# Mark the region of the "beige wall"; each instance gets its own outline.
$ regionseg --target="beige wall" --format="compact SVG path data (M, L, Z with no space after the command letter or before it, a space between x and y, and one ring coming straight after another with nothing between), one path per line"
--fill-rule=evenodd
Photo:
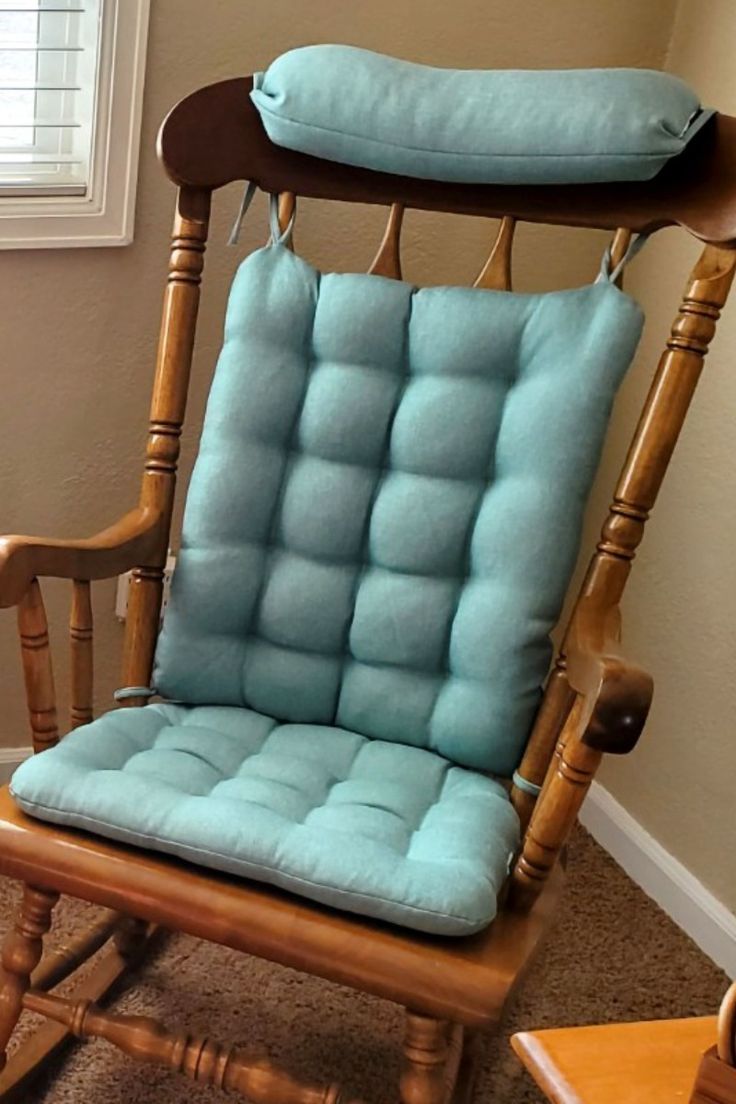
M157 124L173 102L199 84L256 69L293 44L340 40L448 66L663 66L672 30L676 0L554 0L526 0L522 5L493 0L376 1L364 4L259 0L153 0L135 244L123 249L0 253L0 289L3 303L0 420L0 529L70 535L95 531L135 502L173 194L152 154ZM731 442L736 380L728 354L736 343L736 310L727 316L634 574L627 605L627 640L633 653L656 673L657 695L650 730L633 758L607 766L603 779L620 801L724 900L736 909L736 863L731 810L736 761L732 714L736 612L733 561L736 533L734 453ZM693 248L669 231L647 248L632 274L631 287L641 295L649 315L642 357L621 396L591 517L591 537L601 516L648 373L663 339ZM683 4L670 54L670 67L692 81L709 101L736 114L736 79L729 70L736 35L736 7L728 0ZM239 197L231 188L216 206L183 467L186 476L219 339L225 288L240 255L264 234L262 205L249 217L241 251L222 247ZM408 277L423 281L468 281L482 261L486 232L479 222L414 214L408 219ZM597 267L602 241L597 235L523 227L516 276L520 288L542 288L587 281ZM299 244L309 257L327 266L365 267L379 234L380 214L374 210L326 212L307 202L299 213ZM16 746L27 743L12 612L0 619L1 745ZM116 679L121 632L113 616L113 586L96 586L99 704L106 708ZM59 681L62 685L66 591L61 584L47 587L60 651Z
M728 304L688 420L635 567L625 605L626 649L653 671L656 697L645 737L632 757L605 764L601 780L628 811L730 908L736 911L736 816L733 811L736 774L736 566L736 450L733 445L736 398L736 302ZM680 7L666 67L696 86L705 101L736 115L736 71L732 61L736 38L736 7L731 0L685 0ZM637 366L621 396L609 456L623 444L623 430L643 392L651 366L666 335L686 267L697 251L681 232L667 231L650 243L635 266L629 287L641 300L647 312L647 338ZM609 458L604 475L614 470Z

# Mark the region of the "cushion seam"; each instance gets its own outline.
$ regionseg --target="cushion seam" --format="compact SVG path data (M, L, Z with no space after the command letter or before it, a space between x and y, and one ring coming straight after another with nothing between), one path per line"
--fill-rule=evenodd
M382 138L378 139L371 136L301 120L277 112L255 100L259 113L268 115L276 121L311 130L359 140L374 146L389 146L403 151L441 156L453 156L477 160L518 159L529 160L529 153L508 153L498 152L480 153L442 148L436 149L424 146L412 146L405 143ZM629 158L656 160L676 156L679 151L638 152L622 150L618 152L596 153L552 153L534 152L533 159L542 158L564 160L610 159ZM682 142L680 137L671 134L667 135L675 142ZM271 94L263 92L264 97Z
M304 351L304 370L303 385L296 407L291 425L285 439L286 447L283 451L283 461L278 491L274 498L267 528L267 541L261 545L265 554L258 587L252 603L250 617L246 631L246 637L259 627L263 602L272 569L275 542L273 538L280 514L287 485L287 472L293 464L293 455L297 452L292 447L299 425L310 384L314 360L313 335L321 288L321 274L315 269L317 279L315 299L312 305L308 344ZM246 686L248 658L246 654L243 659L240 680L240 701L242 706L248 706L248 696Z
M326 882L318 882L282 871L275 867L261 866L246 860L235 858L234 862L261 870L268 870L301 885L330 890L356 899L365 898L421 915L443 917L461 921L473 925L484 922L485 917L471 917L459 914L442 912L438 910L410 904L363 891L357 892ZM225 858L221 853L205 848L201 848L149 833L139 833L100 819L90 817L80 813L66 813L62 810L39 802L25 801L16 795L11 787L10 794L21 806L32 807L95 825L103 825L119 833L129 836L132 840L144 838L158 843L173 844L194 854L206 855L215 858ZM485 878L494 893L495 887L491 877ZM411 862L416 860L406 859Z
M413 286L407 302L407 311L403 329L403 337L400 363L399 382L387 423L380 455L382 463L376 467L376 477L366 514L360 547L360 557L352 589L351 614L347 622L340 650L337 654L340 662L340 669L337 693L332 714L332 724L337 726L340 713L345 675L348 665L357 661L351 649L350 640L357 610L357 598L362 584L368 572L373 566L368 554L369 550L370 533L374 509L379 496L392 469L389 460L393 429L400 407L412 378L408 349L412 314L417 288Z

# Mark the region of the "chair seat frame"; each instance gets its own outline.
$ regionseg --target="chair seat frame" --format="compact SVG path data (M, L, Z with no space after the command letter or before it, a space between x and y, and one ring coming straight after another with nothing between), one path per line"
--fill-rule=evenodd
M97 1005L120 975L140 961L158 927L179 930L393 1000L405 1007L404 1068L399 1088L402 1104L438 1104L469 1099L485 1030L497 1023L505 1003L530 961L555 912L564 876L559 857L603 754L630 752L643 729L652 695L652 678L622 655L620 603L631 566L683 423L736 268L736 118L717 115L652 182L551 186L469 185L419 180L330 163L271 145L249 98L252 77L222 81L185 97L166 118L159 135L159 158L178 192L139 506L96 537L72 542L13 536L0 540L0 606L16 606L33 746L38 753L60 739L48 633L39 577L71 579L71 728L92 719L93 630L89 583L132 570L123 661L124 686L147 688L153 664L212 195L232 181L248 180L281 197L280 218L286 225L296 196L388 206L390 222L370 272L401 279L400 232L405 207L502 219L496 242L475 286L510 289L512 233L517 220L614 231L613 263L623 255L631 235L677 224L706 244L686 286L540 707L511 797L526 832L496 919L486 931L462 940L427 936L336 912L251 883L31 819L18 810L7 791L0 793L0 872L23 883L23 901L1 955L4 974L0 996L0 1055L6 1048L23 1009L47 1018L37 1035L13 1054L0 1074L0 1101L20 1099L32 1077L73 1037L104 1037L138 1060L162 1063L200 1082L240 1093L262 1104L316 1104L345 1095L339 1085L299 1083L263 1056L170 1029L148 1018L118 1016ZM108 912L69 947L43 955L43 941L61 893L102 905ZM109 941L109 950L71 996L60 997L51 990ZM124 702L129 709L146 704L143 694Z

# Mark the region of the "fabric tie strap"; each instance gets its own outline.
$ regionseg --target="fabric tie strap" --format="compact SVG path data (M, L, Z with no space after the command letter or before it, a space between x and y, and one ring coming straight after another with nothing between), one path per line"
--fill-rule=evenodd
M240 206L227 243L230 246L236 245L239 240L242 224L257 189L257 184L253 181L248 181L244 191Z
M518 771L514 771L513 776L513 783L516 788L532 796L537 797L541 791L541 786L531 782L519 774Z
M296 212L295 208L285 229L282 231L279 220L278 203L279 198L277 194L271 194L269 202L269 214L271 234L271 243L288 245L292 236ZM243 222L252 202L257 189L255 181L248 181L227 244L231 246L238 243Z
M114 691L113 696L114 700L118 702L133 698L143 697L148 698L155 696L157 692L155 689L149 687L133 686L120 688Z
M632 238L624 254L617 264L612 268L612 261L611 244L607 246L603 256L599 273L595 281L596 284L606 282L615 283L624 268L641 250L648 240L649 234L641 233Z

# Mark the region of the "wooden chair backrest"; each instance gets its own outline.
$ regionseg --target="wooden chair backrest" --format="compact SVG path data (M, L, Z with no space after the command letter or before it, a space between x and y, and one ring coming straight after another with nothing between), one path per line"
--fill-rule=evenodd
M406 207L498 218L508 215L527 221L613 230L622 225L635 232L649 232L668 225L682 225L700 240L724 245L736 243L736 117L718 116L698 134L683 155L675 159L651 182L584 185L522 186L445 183L398 176L339 165L272 145L249 98L253 78L247 77L221 82L201 89L180 102L164 121L159 138L159 154L168 175L179 187L211 191L235 180L254 180L262 190L276 194L292 192L306 197L389 206L397 202Z
M402 212L406 207L504 219L495 247L476 283L484 287L508 288L514 220L618 231L613 252L620 256L631 232L646 232L678 224L707 245L691 274L636 431L570 625L583 603L596 609L601 622L615 617L634 556L681 428L736 265L736 117L717 116L653 181L619 184L530 186L452 184L395 176L332 163L272 145L249 98L251 77L223 81L199 90L181 101L166 118L159 136L159 156L168 175L179 188L151 412L140 505L162 511L168 520L167 530L151 558L134 571L128 610L123 677L125 686L148 687L156 639L182 424L184 417L212 192L233 181L252 180L264 191L281 195L280 219L288 220L294 195L389 206L388 229L370 271L400 278L399 244ZM560 730L575 698L567 682L564 646L558 657L520 770L527 781L542 784ZM535 799L514 787L512 799L525 822Z

